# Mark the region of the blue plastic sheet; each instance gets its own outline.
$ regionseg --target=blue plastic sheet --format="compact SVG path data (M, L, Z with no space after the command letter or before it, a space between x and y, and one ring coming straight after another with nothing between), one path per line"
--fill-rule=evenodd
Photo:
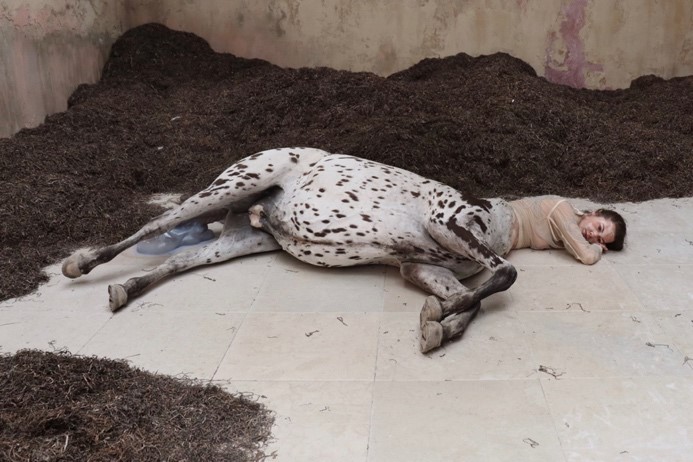
M141 241L137 244L136 249L139 253L150 255L159 255L168 253L182 246L194 245L214 238L214 234L205 224L194 221L184 223L169 231L153 238Z

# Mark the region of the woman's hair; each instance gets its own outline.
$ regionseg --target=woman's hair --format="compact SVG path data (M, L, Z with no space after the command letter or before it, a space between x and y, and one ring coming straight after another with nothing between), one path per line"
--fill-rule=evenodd
M614 238L613 242L606 244L607 249L615 251L619 251L623 249L624 241L626 233L626 223L622 216L616 212L608 209L599 209L593 212L596 215L612 221L615 227Z

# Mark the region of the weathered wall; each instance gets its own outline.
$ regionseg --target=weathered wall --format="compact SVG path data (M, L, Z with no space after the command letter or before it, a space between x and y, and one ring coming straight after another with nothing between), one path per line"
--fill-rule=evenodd
M159 21L173 28L191 31L207 39L216 51L227 51L246 57L259 57L287 67L323 66L356 71L371 71L384 75L403 69L426 57L448 56L462 51L474 56L504 51L524 60L550 80L578 87L599 88L624 88L639 75L656 74L666 78L693 74L693 0L235 0L209 0L202 2L171 0L129 0L128 5L128 24L134 25L152 21Z
M123 1L93 0L87 2L79 0L0 0L0 136L7 136L24 127L36 126L42 122L46 114L65 110L67 98L78 84L98 80L112 41L124 32L124 24L119 20L124 16Z
M473 56L503 51L524 60L553 82L588 88L623 88L640 75L655 74L665 78L693 74L693 0L196 0L0 0L0 136L7 136L22 127L38 125L47 113L64 110L67 97L79 83L96 81L113 40L129 28L148 22L159 22L176 29L193 32L208 40L215 50L264 59L287 67L320 66L388 75L428 57L439 57L465 52Z

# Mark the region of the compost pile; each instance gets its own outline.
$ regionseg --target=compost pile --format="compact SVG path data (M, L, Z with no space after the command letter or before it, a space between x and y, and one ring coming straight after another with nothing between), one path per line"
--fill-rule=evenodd
M614 91L579 90L549 83L524 62L505 54L477 57L462 54L442 59L428 59L388 77L322 68L284 69L265 62L216 53L200 37L151 24L130 30L115 43L98 84L80 86L70 98L68 111L50 116L40 127L23 130L10 139L0 140L0 299L27 294L45 279L41 268L62 258L79 246L112 243L130 234L159 212L144 203L153 192L193 193L207 185L232 162L260 150L288 146L310 146L350 154L405 168L481 197L514 197L547 194L589 198L602 202L633 201L693 195L693 77L664 80L649 75L633 81L629 89Z
M197 385L131 368L123 362L92 357L73 356L66 353L48 353L25 349L14 355L0 355L0 460L5 461L173 461L230 461L237 462L265 460L262 445L269 439L273 418L269 411L258 403L226 393L220 387Z

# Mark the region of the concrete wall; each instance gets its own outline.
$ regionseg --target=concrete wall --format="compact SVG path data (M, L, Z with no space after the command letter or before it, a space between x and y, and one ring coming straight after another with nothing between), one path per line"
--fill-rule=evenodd
M128 23L139 24L156 20L173 28L191 31L207 39L216 51L228 51L240 56L262 58L284 67L325 66L339 69L374 72L385 76L408 67L426 57L442 57L463 51L473 56L503 51L524 60L552 81L579 87L606 89L627 87L631 80L641 75L654 73L665 78L693 74L693 0L235 0L208 0L204 2L169 0L131 0L128 4Z
M39 125L44 119L45 115L66 110L66 100L80 82L97 82L112 43L126 28L121 19L125 16L123 1L95 0L87 1L73 0L0 0L0 136L8 136L22 128Z
M286 67L321 66L389 75L428 57L441 57L463 52L474 55L504 51L522 59L553 82L588 88L623 88L640 75L655 74L665 78L693 74L693 0L131 0L0 0L0 136L7 136L22 127L38 125L47 113L64 110L66 99L79 82L96 82L112 41L129 28L148 22L159 22L176 29L193 32L208 40L215 50L264 59Z

